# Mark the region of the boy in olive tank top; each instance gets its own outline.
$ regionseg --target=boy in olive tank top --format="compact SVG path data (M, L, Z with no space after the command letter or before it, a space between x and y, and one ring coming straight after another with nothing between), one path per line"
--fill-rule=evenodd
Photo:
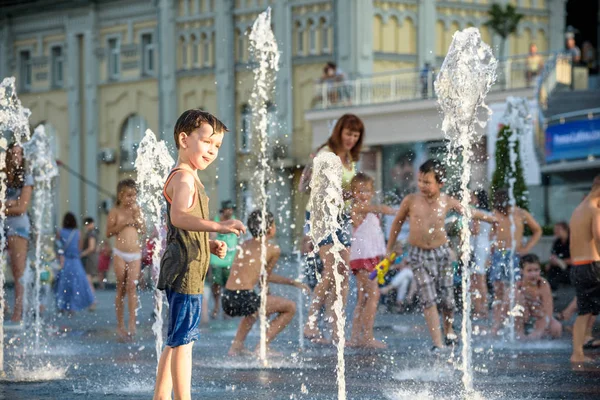
M177 120L174 131L174 139L178 152L178 159L165 184L163 194L167 202L167 244L161 260L158 288L165 291L169 306L167 340L159 362L154 395L154 399L171 399L172 391L176 399L191 399L192 343L199 338L199 328L203 289L211 253L221 258L225 257L228 248L224 242L216 240L209 240L209 232L241 234L246 229L240 221L232 219L221 222L212 221L208 214L208 199L204 188L197 175L197 170L203 170L215 160L227 129L225 125L211 114L197 109L193 109L184 112Z

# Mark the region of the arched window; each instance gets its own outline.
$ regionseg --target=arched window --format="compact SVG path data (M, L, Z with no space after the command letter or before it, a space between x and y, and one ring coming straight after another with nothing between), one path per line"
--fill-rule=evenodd
M196 69L199 65L199 45L197 40L196 35L191 35L190 40L192 48L192 67Z
M317 28L315 23L311 20L308 21L309 33L309 54L314 56L317 52L317 38L316 40L317 32Z
M326 22L325 18L321 18L320 23L321 37L321 41L322 53L323 53L327 54L331 52L330 46L329 33L329 28Z
M202 60L203 58L202 65L205 67L210 66L210 42L207 35L204 32L201 36L202 52Z
M251 109L249 105L243 105L241 113L241 129L240 152L250 152L252 144L252 114Z
M299 22L297 23L296 24L297 46L296 50L298 55L304 55L305 51L304 46L304 32L301 26L300 22Z
M120 166L122 171L130 171L134 169L134 164L137 154L139 143L142 139L147 128L147 123L145 119L137 114L133 114L127 118L122 127L121 133L120 150Z

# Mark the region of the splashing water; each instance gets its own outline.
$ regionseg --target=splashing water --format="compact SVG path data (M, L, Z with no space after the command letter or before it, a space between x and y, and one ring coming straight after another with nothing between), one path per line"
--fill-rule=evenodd
M489 110L485 105L484 99L496 78L497 61L493 56L490 46L483 42L477 28L468 28L454 34L452 43L435 82L435 89L440 106L444 113L442 128L449 141L450 154L462 153L462 174L460 179L461 203L466 219L470 221L471 213L469 205L470 195L468 186L471 174L472 143L478 139L479 135L475 129L476 123L483 127L486 121L479 121L477 114L481 108ZM468 224L463 224L461 230L461 259L463 267L462 288L463 314L461 332L463 345L462 350L463 384L467 393L473 393L471 354L471 320L470 275L467 271L471 256L470 239L470 232Z
M148 129L138 148L135 164L141 209L146 220L146 226L151 227L154 232L153 242L152 269L152 280L154 284L154 313L155 319L152 328L155 338L155 348L157 356L157 364L163 348L162 326L163 324L162 315L163 293L157 287L160 268L160 259L166 234L165 229L165 208L162 199L163 184L166 180L171 169L175 163L164 141L157 141L155 134Z
M340 243L335 232L341 228L339 220L344 206L342 187L342 166L340 158L333 153L323 152L314 157L313 174L310 185L311 193L309 201L311 209L309 234L313 243L318 247L319 243L331 235L334 243L329 252L334 256L333 271L335 283L335 300L333 306L336 317L336 324L334 328L337 334L337 356L338 360L337 367L338 399L342 400L346 399L345 364L344 356L345 338L345 317L343 309L342 288L344 278L337 268L341 264L347 267L340 253L346 248Z
M297 305L298 309L298 313L299 339L299 348L301 351L304 350L304 336L303 332L304 310L304 295L302 290L299 290ZM297 280L301 283L304 279L304 275L302 257L302 253L303 252L299 251L294 252L296 257L296 261L298 265L298 276Z
M16 92L15 77L9 77L4 79L0 84L0 135L7 131L12 133L15 143L21 144L23 138L29 139L29 117L31 113L29 109L23 108L20 101L17 96ZM0 257L0 374L4 369L4 292L6 257ZM6 220L6 208L3 200L0 204L0 249L6 248L5 224ZM6 151L8 142L6 137L0 137L0 171L4 171L6 167ZM5 172L0 172L0 199L5 199L7 188L6 183L7 177Z
M509 214L511 241L509 269L510 286L509 293L510 309L508 314L509 320L509 340L515 341L515 317L518 313L516 304L515 271L518 266L514 266L514 257L517 245L515 238L516 226L514 219L514 210L517 205L514 190L516 179L517 168L516 163L519 151L518 146L519 136L527 135L533 128L528 102L526 98L509 96L506 101L506 106L504 114L502 118L502 123L510 128L509 146L509 161L510 167L508 183L508 188L509 206L511 210Z
M42 247L47 238L52 236L52 208L53 204L52 181L58 174L58 168L51 150L50 142L43 125L39 125L29 141L23 145L24 157L29 161L28 165L29 171L34 179L33 201L34 223L36 235L35 240L34 277L33 303L35 344L35 349L39 351L39 343L41 327L40 314L41 273L43 258Z
M271 27L271 9L269 8L259 15L253 25L249 36L251 52L257 65L253 70L254 78L254 84L250 102L253 118L253 130L259 139L258 164L254 182L256 186L257 204L262 211L261 231L266 233L267 196L266 189L267 179L271 172L267 150L268 117L267 112L267 106L274 87L275 74L279 67L279 54L276 40ZM268 323L266 313L266 306L268 289L266 265L267 255L266 236L262 235L260 285L261 289L260 318L260 338L259 357L267 366L267 349L266 336Z

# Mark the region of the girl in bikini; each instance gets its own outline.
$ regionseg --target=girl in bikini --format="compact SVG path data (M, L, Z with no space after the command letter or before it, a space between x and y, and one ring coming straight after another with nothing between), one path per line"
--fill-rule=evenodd
M117 205L110 211L108 216L106 237L116 236L115 244L113 248L115 277L117 285L115 307L117 319L117 333L119 340L123 341L134 338L136 331L136 311L138 300L136 286L140 276L141 264L141 244L139 238L140 234L145 234L145 228L139 207L136 202L137 198L137 189L134 179L126 179L119 182L117 188ZM124 320L124 302L126 294L128 298L128 308L129 312L128 329L125 329Z

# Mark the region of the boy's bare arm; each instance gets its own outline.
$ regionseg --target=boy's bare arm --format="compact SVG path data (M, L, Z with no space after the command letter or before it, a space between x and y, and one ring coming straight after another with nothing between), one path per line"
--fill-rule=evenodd
M287 285L296 287L306 291L310 291L309 287L303 283L283 276L276 274L270 274L268 278L268 282L271 283Z
M170 214L171 222L175 227L188 231L203 232L234 233L239 236L240 232L245 232L245 228L241 222L236 220L230 220L222 222L218 222L204 219L190 215L190 204L193 200L193 196L195 196L195 180L191 173L176 173L171 180L168 185L172 190L172 198Z
M596 251L600 251L600 209L596 208L593 208L592 213L592 236Z
M364 212L368 212L381 214L390 215L395 215L397 211L393 208L389 206L385 205L377 205L369 204L364 207Z
M532 236L522 250L522 254L528 254L537 243L540 239L542 235L542 229L539 224L538 224L530 213L525 210L519 209L523 216L524 222L528 225L532 232Z
M387 243L387 254L390 254L393 250L397 237L406 219L409 215L410 205L414 195L407 195L402 202L394 220L391 227L390 236Z

